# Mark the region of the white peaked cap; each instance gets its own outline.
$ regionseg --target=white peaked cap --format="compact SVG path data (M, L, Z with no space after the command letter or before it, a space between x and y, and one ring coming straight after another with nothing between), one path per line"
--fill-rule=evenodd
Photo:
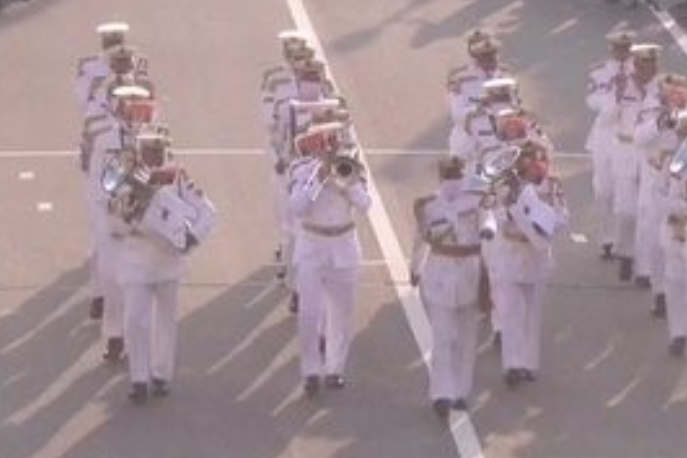
M122 34L127 32L130 28L128 24L123 22L110 22L104 23L99 25L96 29L97 33L105 35L106 34Z
M113 94L116 97L126 98L127 97L131 97L150 98L150 91L140 86L129 85L127 86L121 86L114 89Z

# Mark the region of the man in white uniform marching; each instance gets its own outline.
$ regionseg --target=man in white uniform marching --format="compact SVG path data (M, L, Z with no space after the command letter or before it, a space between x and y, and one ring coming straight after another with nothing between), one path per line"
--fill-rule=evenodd
M302 226L296 235L293 261L296 266L296 286L300 299L298 319L298 336L301 364L300 370L306 395L312 397L319 391L322 375L326 387L336 389L345 386L344 372L355 329L355 307L357 278L361 253L354 220L356 212L367 212L372 202L365 183L363 167L341 146L340 137L346 126L340 123L312 125L303 139L312 145L314 139L319 142L319 147L312 150L312 157L293 172L289 205ZM324 327L326 346L323 362L319 344L323 314L326 320Z
M473 373L477 351L478 324L481 306L488 304L488 278L481 254L480 225L482 209L480 195L466 192L464 176L465 164L461 158L449 157L439 161L440 188L435 194L415 200L414 209L416 225L414 247L410 265L411 285L420 287L420 296L428 316L432 331L432 344L429 393L435 413L441 418L446 418L452 408L462 410L466 409L473 382Z

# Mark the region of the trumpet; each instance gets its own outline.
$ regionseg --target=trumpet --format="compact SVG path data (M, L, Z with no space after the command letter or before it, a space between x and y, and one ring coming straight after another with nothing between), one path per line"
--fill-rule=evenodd
M344 189L349 187L361 180L364 167L360 161L353 155L349 154L337 154L333 158L320 160L313 169L306 183L306 187L313 190L310 195L312 201L315 201L326 186L331 181L339 188Z

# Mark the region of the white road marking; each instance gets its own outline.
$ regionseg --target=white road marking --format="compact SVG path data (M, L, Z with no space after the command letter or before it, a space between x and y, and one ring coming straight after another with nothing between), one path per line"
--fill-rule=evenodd
M384 257L389 261L388 267L391 278L422 356L429 354L431 340L429 322L415 290L405 281L408 277L408 268L397 236L392 226L390 218L377 189L373 176L370 174L368 184L373 203L368 216ZM454 442L461 457L483 458L482 448L468 413L451 413L450 428ZM307 13L301 0L286 0L297 28L309 35L319 57L327 64L327 59ZM333 76L329 75L334 84L336 86Z
M223 156L260 156L265 154L264 150L257 148L221 148L181 148L173 150L174 155L190 157L196 156L200 157ZM4 151L0 151L0 159L27 159L72 158L76 158L78 152L66 150L8 150ZM365 156L440 156L446 154L446 150L419 149L375 148L365 148ZM564 159L578 159L584 161L590 160L590 156L586 153L556 153L553 157Z
M38 212L49 212L53 210L53 204L50 202L39 202L36 204L36 208Z
M663 26L673 37L684 53L687 54L687 35L684 30L680 27L670 14L664 10L658 11L649 8Z

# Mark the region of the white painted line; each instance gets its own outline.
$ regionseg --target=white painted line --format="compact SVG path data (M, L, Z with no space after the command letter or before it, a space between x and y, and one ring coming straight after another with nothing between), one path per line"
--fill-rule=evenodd
M670 14L664 10L658 11L649 8L651 12L655 15L662 25L673 37L684 53L687 54L687 35L681 27L676 22Z
M369 218L373 229L384 256L388 261L389 273L423 359L429 353L431 341L430 329L426 314L415 290L406 282L408 277L408 268L397 236L392 226L390 218L377 189L373 176L369 173L368 180L369 188L373 203L369 213ZM453 412L450 419L452 436L460 457L471 458L483 458L482 449L469 415L463 413L457 414ZM286 0L297 28L309 35L319 57L327 64L327 60L313 26L301 0ZM361 157L365 160L365 153L361 146ZM335 87L336 83L332 75L329 75Z
M53 210L53 204L50 202L40 202L36 204L36 208L38 212L49 212Z
M257 148L181 148L172 150L175 155L191 157L196 156L200 157L223 156L260 156L265 154L264 150ZM62 158L76 158L77 154L75 151L59 150L8 150L6 151L0 151L0 159L39 159ZM410 149L382 148L365 148L365 156L439 156L447 154L446 150L438 150L426 149L422 150ZM559 153L554 154L554 158L569 159L589 160L590 156L586 153Z
M581 244L588 243L588 238L585 234L581 233L575 233L571 232L570 235L570 240L571 240L576 243Z
M23 171L18 174L18 179L22 181L24 181L33 180L35 177L35 173L32 171Z

